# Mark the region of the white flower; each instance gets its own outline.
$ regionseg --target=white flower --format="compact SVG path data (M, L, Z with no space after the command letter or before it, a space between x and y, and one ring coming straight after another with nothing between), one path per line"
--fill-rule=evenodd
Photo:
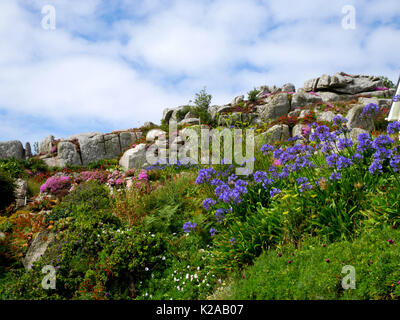
M162 260L165 260L167 258L164 256L163 255Z
M189 274L186 274L186 279L190 278L189 277Z
M145 271L149 271L149 268L147 267L145 267Z

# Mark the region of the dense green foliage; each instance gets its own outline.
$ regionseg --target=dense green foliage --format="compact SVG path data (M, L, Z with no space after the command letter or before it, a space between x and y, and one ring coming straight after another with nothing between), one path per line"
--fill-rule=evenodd
M254 89L248 92L248 101L252 102L256 102L257 100L257 95L261 92L258 89L254 88Z
M243 274L236 277L230 287L225 289L219 298L232 299L358 299L398 299L400 295L400 255L399 248L400 230L387 227L382 229L377 229L372 232L364 232L360 237L353 241L343 241L327 244L315 238L311 238L301 243L299 249L290 245L263 253ZM343 267L348 265L355 268L355 288L343 289L342 282L348 271L342 273Z
M79 185L69 194L64 198L64 200L55 207L47 218L49 220L57 220L61 218L65 218L69 216L73 216L76 212L83 208L90 212L110 208L111 200L109 193L105 186L99 184L95 181L90 181Z
M7 174L0 170L0 210L4 209L12 203L14 199L14 182L12 178L10 178Z

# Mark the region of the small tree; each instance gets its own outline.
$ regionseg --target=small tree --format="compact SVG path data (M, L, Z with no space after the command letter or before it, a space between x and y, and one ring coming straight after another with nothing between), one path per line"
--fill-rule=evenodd
M205 86L199 93L196 93L194 103L196 107L204 109L209 109L212 97L212 95L211 94L207 94Z
M260 91L255 88L249 92L248 93L248 101L252 102L256 102L257 100L257 96Z
M387 77L381 76L380 78L384 87L389 88L394 88L396 87L394 83L389 79Z

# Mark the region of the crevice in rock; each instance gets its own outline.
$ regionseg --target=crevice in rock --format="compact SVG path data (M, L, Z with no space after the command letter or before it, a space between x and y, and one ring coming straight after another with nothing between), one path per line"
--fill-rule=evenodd
M120 157L123 151L120 137L120 133L117 134L118 138L119 147L120 153Z
M313 91L315 92L317 88L319 80L321 79L318 77L315 82L314 86L313 87Z

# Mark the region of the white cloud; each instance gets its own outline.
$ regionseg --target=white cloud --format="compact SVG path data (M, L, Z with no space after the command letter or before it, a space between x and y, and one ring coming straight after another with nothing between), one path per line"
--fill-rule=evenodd
M300 88L304 81L322 74L340 71L388 76L396 81L399 67L400 35L398 0L387 0L384 5L373 1L345 0L334 2L307 0L295 2L287 0L275 1L246 1L232 0L196 1L178 0L174 1L38 0L31 1L28 6L25 1L3 0L0 4L0 104L0 140L16 139L37 140L38 132L44 136L51 133L57 136L77 133L72 130L97 131L103 123L105 128L118 129L137 126L146 121L159 122L163 108L187 103L204 85L213 96L213 103L220 104L229 102L235 95L245 94L254 87L265 84L281 85L290 81ZM55 5L57 15L57 29L51 32L41 29L41 7L46 4ZM341 27L342 7L347 4L355 5L357 22L355 30L345 30Z

